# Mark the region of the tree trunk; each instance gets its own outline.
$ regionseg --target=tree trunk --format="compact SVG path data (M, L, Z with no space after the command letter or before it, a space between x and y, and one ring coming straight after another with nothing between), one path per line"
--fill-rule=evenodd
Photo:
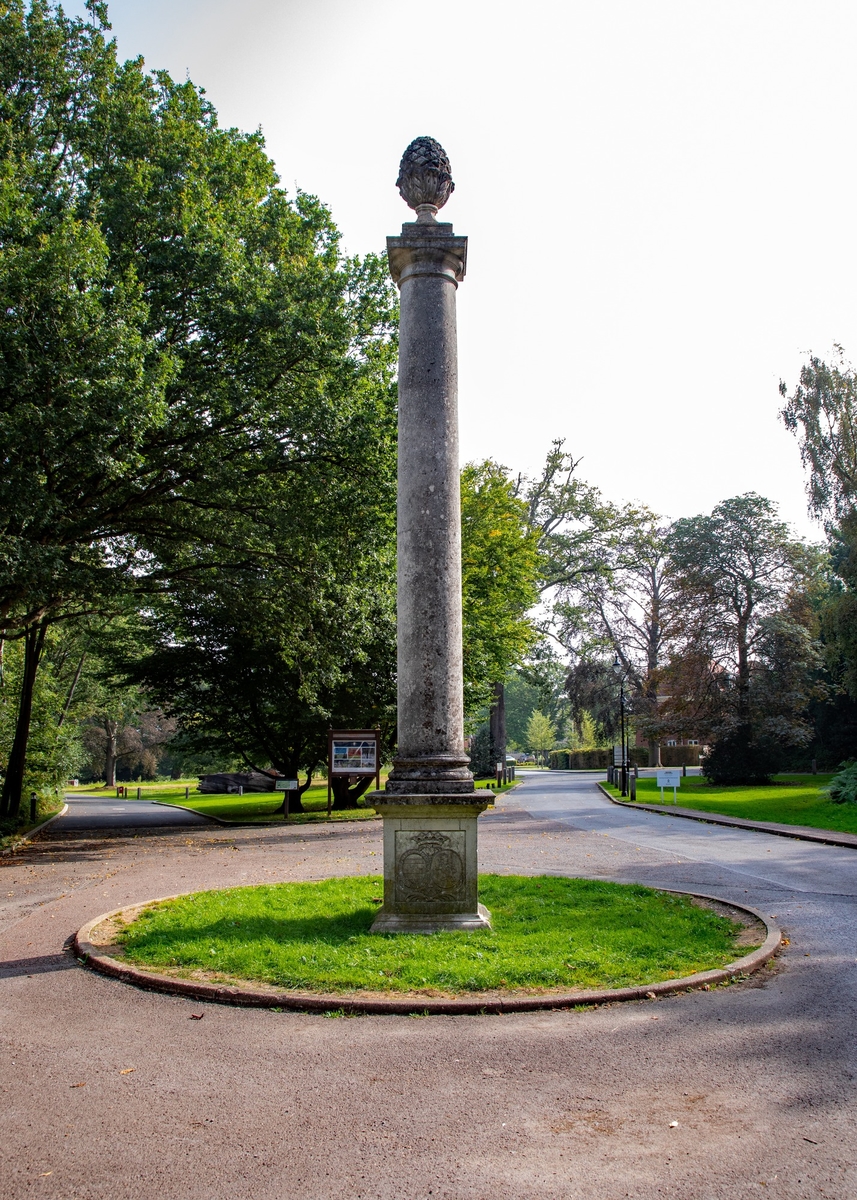
M58 728L61 728L65 721L71 706L76 688L80 678L86 657L86 652L81 657L69 689L64 707L58 721Z
M650 739L648 745L649 767L662 767L661 756L661 746L659 740Z
M505 690L503 683L494 683L493 688L493 698L490 710L490 727L491 741L495 762L492 766L496 770L496 762L502 762L505 782L506 742Z
M302 797L305 791L310 787L315 766L308 770L305 784L292 791L284 791L283 796L283 802L275 812L282 812L286 817L290 813L302 813L306 811L302 802ZM293 759L285 763L272 760L272 766L288 779L299 779L299 767Z
M737 685L738 694L737 713L739 726L746 728L749 737L751 723L750 702L750 669L748 643L748 620L742 617L738 620L737 633L737 654L738 662Z
M24 666L16 727L0 798L0 818L17 818L20 811L27 750L30 728L35 681L40 658L43 649L48 623L46 618L28 628L25 635L25 649Z
M103 721L106 735L104 776L106 787L116 787L116 769L118 729L118 722L107 718Z
M332 803L332 809L337 810L349 809L356 807L357 801L369 788L375 781L375 775L333 775L331 779Z

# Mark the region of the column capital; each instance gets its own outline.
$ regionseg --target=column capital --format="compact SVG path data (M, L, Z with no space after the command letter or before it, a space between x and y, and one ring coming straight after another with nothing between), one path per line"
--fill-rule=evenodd
M415 276L438 276L456 285L466 276L467 237L454 235L452 223L434 222L430 223L410 222L403 224L401 236L387 238L387 248L390 273L395 283L399 286L408 279Z

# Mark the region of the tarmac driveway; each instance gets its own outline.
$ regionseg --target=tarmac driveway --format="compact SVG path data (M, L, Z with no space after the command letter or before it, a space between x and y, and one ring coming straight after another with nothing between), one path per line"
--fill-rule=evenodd
M620 809L606 803L586 776L532 775L479 825L482 869L565 873L711 891L775 913L791 942L773 969L744 984L652 1002L610 1005L593 1010L482 1017L342 1018L235 1009L147 993L88 973L62 952L67 937L88 918L123 904L183 890L381 870L380 822L231 830L208 826L77 829L56 821L35 844L0 864L0 1038L4 1126L0 1196L68 1199L311 1200L334 1197L470 1200L616 1199L734 1200L752 1196L849 1199L857 1194L854 1079L857 1018L857 853Z
M196 813L183 809L157 804L150 801L79 794L67 794L68 812L53 822L51 836L55 836L57 832L101 830L134 829L162 826L201 826L210 827L213 823Z

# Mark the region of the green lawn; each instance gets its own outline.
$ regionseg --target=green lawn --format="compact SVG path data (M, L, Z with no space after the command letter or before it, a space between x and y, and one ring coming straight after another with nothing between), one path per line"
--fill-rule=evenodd
M327 991L448 992L510 988L524 989L618 987L679 977L723 965L748 951L750 946L735 947L740 926L686 899L640 886L566 878L485 875L480 878L480 897L492 913L494 929L429 935L372 935L368 933L383 886L380 877L363 876L205 892L153 905L117 935L126 958L142 966L222 981L254 981L285 988Z
M182 798L171 801L205 815L213 816L225 821L243 824L268 824L284 821L283 814L276 811L283 803L283 793L252 793L240 797L234 794L222 795L204 795L191 789L189 801ZM327 819L327 784L309 787L302 798L305 813L292 813L288 819L290 823L304 823ZM332 811L331 820L357 820L372 819L375 815L373 808L356 807ZM159 803L169 802L159 798Z
M142 799L167 804L175 804L230 823L263 825L283 822L283 814L275 812L282 805L283 793L249 793L240 797L234 794L209 795L196 792L197 778L165 783L128 784L128 799L136 799L139 785ZM309 823L327 819L327 783L323 782L309 788L302 796L305 813L292 813L288 819L290 823ZM332 812L331 819L340 821L373 819L376 815L374 809L361 806ZM103 795L115 798L115 789L99 784L65 788L69 794ZM498 789L492 786L495 792L508 790L515 785L511 784ZM476 789L482 789L487 785L480 781ZM382 788L387 775L382 771ZM189 790L189 798L185 799L185 788Z
M830 782L831 774L810 775L784 775L774 777L772 784L763 786L712 786L701 776L689 776L682 779L677 795L678 804L684 807L756 821L803 825L816 828L857 834L857 805L833 803L819 791ZM637 802L661 803L660 791L654 778L640 778L637 782ZM663 802L671 805L673 797L672 789L665 789ZM620 797L619 788L608 788L614 796Z

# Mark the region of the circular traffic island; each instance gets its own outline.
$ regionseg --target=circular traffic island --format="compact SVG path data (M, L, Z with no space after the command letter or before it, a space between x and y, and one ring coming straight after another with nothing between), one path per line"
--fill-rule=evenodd
M481 875L480 898L492 914L492 929L426 934L370 934L381 898L382 881L376 876L347 876L312 882L243 887L171 897L101 915L77 932L74 948L81 961L95 970L146 988L234 1004L316 1011L412 1013L477 1013L565 1007L655 996L722 983L761 967L776 951L781 935L762 914L712 898L580 878Z

